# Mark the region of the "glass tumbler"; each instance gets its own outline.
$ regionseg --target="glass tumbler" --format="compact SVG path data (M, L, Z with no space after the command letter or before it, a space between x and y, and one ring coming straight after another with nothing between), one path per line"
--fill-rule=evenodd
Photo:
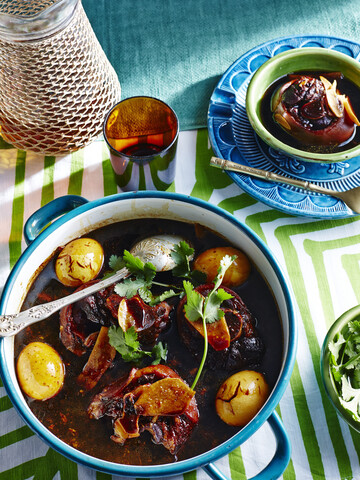
M113 107L106 117L104 125L104 137L110 152L110 158L115 175L117 183L123 191L150 190L166 190L174 180L176 168L176 153L179 128L177 116L170 106L158 99L152 97L141 96L127 98Z

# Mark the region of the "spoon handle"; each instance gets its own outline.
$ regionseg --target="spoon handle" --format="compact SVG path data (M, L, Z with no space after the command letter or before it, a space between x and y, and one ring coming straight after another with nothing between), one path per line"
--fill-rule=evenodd
M309 182L283 176L276 174L276 173L247 166L213 156L210 161L210 165L226 170L247 174L255 177L279 183L283 183L298 187L317 193L328 195L337 195L339 192L319 186Z
M85 288L60 299L44 304L38 305L20 313L0 315L0 338L3 337L13 336L31 324L38 322L47 318L64 307L82 299L102 289L107 287L120 280L128 276L130 272L126 268L122 268L113 275Z

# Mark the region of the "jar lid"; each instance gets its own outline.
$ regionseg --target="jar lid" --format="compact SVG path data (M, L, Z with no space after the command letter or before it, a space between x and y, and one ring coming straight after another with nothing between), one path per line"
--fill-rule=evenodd
M35 40L49 36L64 28L72 17L79 0L29 0L24 2L24 0L3 0L0 4L0 38L9 41L20 41Z

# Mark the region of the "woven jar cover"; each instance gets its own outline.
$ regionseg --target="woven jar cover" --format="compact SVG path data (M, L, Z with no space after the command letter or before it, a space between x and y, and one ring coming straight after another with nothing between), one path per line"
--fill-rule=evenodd
M0 39L0 54L2 61L0 72L0 118L1 134L5 140L20 149L48 155L60 155L82 148L100 134L105 116L112 106L120 100L121 92L119 81L115 72L103 51L93 31L80 2L79 2L73 17L65 28L53 36L32 42L9 42Z
M46 8L51 6L55 4L58 0L33 0L25 2L19 2L19 0L3 0L0 5L0 12L2 13L19 17L30 17L38 14L43 12Z

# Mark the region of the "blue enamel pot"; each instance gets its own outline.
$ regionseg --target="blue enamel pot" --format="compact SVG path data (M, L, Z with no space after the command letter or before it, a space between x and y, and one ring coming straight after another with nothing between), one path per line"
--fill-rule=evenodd
M28 289L36 274L59 246L104 225L127 220L152 217L197 223L207 227L228 239L230 243L244 251L262 274L273 292L277 304L283 332L283 352L279 377L267 401L257 415L243 428L231 438L218 446L198 456L169 464L142 466L120 464L102 460L85 454L66 444L55 436L36 418L27 405L17 380L14 362L14 341L11 337L0 339L0 371L4 386L14 406L23 419L40 438L63 455L80 464L109 474L133 477L167 477L202 468L214 479L223 480L227 478L213 463L247 440L267 421L270 425L276 440L275 454L269 464L252 479L257 480L276 479L283 473L290 459L290 443L282 422L275 410L289 382L296 355L297 333L292 295L287 281L274 256L267 247L249 228L227 212L206 202L188 196L163 192L144 192L124 193L92 201L76 196L65 196L56 199L34 213L26 222L24 234L28 246L14 267L5 285L1 299L0 310L2 314L18 312Z

